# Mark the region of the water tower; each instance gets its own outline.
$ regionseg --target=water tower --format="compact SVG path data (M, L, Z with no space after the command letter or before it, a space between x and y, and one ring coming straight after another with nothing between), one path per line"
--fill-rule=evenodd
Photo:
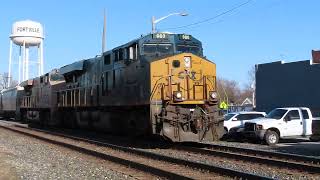
M40 23L29 20L25 20L23 21L19 21L14 23L12 27L12 33L10 36L9 64L8 75L8 87L10 86L12 78L12 67L13 43L19 47L19 54L18 65L19 63L18 72L18 82L24 81L29 79L29 67L30 65L29 48L37 48L37 53L36 62L38 66L38 77L43 73L43 43L44 37L43 28Z

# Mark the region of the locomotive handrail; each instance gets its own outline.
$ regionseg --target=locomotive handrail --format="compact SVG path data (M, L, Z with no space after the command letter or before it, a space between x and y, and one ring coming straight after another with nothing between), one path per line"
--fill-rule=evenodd
M161 76L156 82L151 92L150 99L151 101L155 93L156 89L159 89L157 88L159 84L158 84L160 80L171 76L173 75L169 75L167 76ZM163 82L162 84L164 84Z
M37 103L37 96L33 95L34 96L22 96L22 98L21 107L25 108L29 108L36 107Z
M215 80L215 82L212 82L211 79L208 78L208 76L206 76L206 79L210 81L212 83L207 85L212 85L211 89L215 89L213 87L215 83L217 81ZM213 76L212 75L213 79L214 79L217 79Z
M66 89L58 91L56 92L62 93L62 106L60 102L58 103L58 107L71 107L80 106L82 105L81 100L81 90L86 90L86 88L84 87L77 87L70 89ZM70 103L68 103L68 97L67 93L70 92L71 92L70 97ZM86 106L86 94L84 97L84 103ZM78 97L76 94L77 92L75 91L78 91Z

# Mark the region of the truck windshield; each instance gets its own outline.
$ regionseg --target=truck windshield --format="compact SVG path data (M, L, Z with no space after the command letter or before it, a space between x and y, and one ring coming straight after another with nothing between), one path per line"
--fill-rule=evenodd
M280 119L284 116L283 115L288 111L284 109L275 109L273 110L269 113L267 114L266 118L279 119Z
M227 121L231 119L235 114L233 113L229 113L231 114L227 114L224 116L224 120Z

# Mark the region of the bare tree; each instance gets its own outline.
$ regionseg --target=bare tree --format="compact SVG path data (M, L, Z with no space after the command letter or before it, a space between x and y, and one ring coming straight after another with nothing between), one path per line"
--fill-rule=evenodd
M248 80L247 81L242 90L241 97L240 96L241 101L243 101L247 98L250 98L251 100L254 91L255 85L255 66L252 66L247 73Z
M224 101L229 103L228 104L240 105L246 98L248 98L252 99L252 95L254 91L255 75L255 66L252 66L249 70L247 74L248 79L244 86L245 87L240 88L239 84L234 80L231 80L220 77L217 78L217 91L219 95L220 101Z
M1 74L0 75L0 90L5 89L7 86L7 74L5 73Z
M217 80L217 91L219 95L220 101L225 101L229 103L230 104L238 104L240 103L240 99L241 91L239 85L236 81L232 80L229 80L224 78L218 77Z
M0 74L0 90L4 89L8 87L8 73L4 73ZM9 87L13 87L19 84L18 83L17 81L13 79L13 81L12 79Z

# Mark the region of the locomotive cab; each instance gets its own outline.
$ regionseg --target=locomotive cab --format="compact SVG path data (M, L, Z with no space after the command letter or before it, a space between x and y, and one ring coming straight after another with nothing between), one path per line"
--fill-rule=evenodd
M201 42L189 35L183 34L175 34L157 33L150 36L144 40L141 49L142 59L146 59L150 64L150 114L151 122L154 134L159 134L173 141L211 141L220 139L223 133L223 123L218 116L216 84L216 65L203 57L203 52Z

